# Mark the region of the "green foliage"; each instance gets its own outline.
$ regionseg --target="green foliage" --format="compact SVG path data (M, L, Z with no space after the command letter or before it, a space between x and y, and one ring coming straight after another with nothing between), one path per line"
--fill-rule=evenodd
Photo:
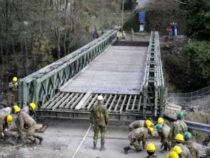
M180 4L181 10L182 8L185 12L186 28L186 30L185 31L187 35L197 39L210 39L210 1L208 0L183 0L184 3L187 3L185 4Z
M123 29L129 31L131 31L132 27L136 33L137 32L139 31L139 25L137 19L137 14L135 13L136 14L131 14L129 18L128 18L124 24Z
M191 43L186 46L185 52L189 59L190 63L191 70L191 74L198 76L199 79L200 77L200 80L207 84L210 84L210 42L200 42L196 41Z
M124 9L127 10L133 10L136 6L137 3L136 0L126 0L124 3Z
M160 8L148 8L146 12L146 27L147 31L149 31L155 29L161 32L162 33L166 34L167 32L167 26L173 21L177 23L179 28L179 33L180 35L183 31L184 25L183 13L179 9L175 7L176 8L164 8L166 9Z

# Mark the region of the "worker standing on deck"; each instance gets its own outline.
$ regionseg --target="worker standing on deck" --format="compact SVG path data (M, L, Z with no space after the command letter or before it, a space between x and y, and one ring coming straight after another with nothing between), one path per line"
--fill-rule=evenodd
M158 133L161 139L161 148L163 148L163 151L166 151L171 149L171 144L170 139L171 141L170 135L171 137L170 131L171 133L171 129L167 124L159 123L161 124L157 124L156 127Z
M178 112L177 115L177 121L174 122L172 126L171 133L172 131L171 135L172 133L172 138L175 138L178 133L184 134L187 130L188 132L188 127L186 123L184 121L184 112ZM175 143L174 140L172 145L174 146Z
M41 127L41 124L37 124L35 120L28 114L20 109L19 106L15 105L14 107L13 105L13 112L17 115L16 124L17 128L22 140L24 143L28 143L28 139L29 140L31 144L31 142L35 142L37 137L38 141L39 139L39 144L41 144L43 140L43 138L35 133L37 129L43 128L44 129L46 128L42 125Z
M97 99L98 101L97 105L91 110L90 122L92 125L94 133L93 140L93 148L96 149L97 141L99 132L101 135L101 150L104 150L105 148L105 133L107 128L108 122L108 113L106 108L103 104L103 96L101 95L99 95Z
M185 144L188 149L189 149L190 153L190 158L199 158L199 153L198 149L196 149L195 145L192 140L192 134L189 132L185 132L184 134Z
M157 158L157 156L155 154L156 148L155 144L151 143L148 143L146 149L148 154L147 158Z
M128 136L130 143L130 145L126 147L124 147L124 153L127 154L128 154L129 149L130 150L134 150L138 152L143 150L144 148L145 150L146 141L150 134L152 136L154 132L154 128L150 127L149 128L143 127L140 128L134 129L133 131L129 132ZM140 146L140 142L142 142L142 149Z
M137 120L129 124L129 131L131 131L138 128L143 127L147 127L148 128L153 126L153 122L150 120Z
M183 134L179 133L180 134L177 134L175 138L176 142L176 146L179 146L182 150L182 158L192 158L190 156L190 152L188 148L184 145L184 138Z

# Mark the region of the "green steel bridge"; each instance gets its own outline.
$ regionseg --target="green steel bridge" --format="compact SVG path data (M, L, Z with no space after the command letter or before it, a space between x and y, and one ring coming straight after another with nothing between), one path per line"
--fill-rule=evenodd
M46 118L66 118L87 119L90 110L97 102L97 96L101 93L104 97L104 103L109 111L110 115L113 120L131 120L150 117L156 117L162 115L165 107L165 88L160 51L159 36L158 32L151 32L150 36L147 41L118 41L116 36L117 32L116 30L109 30L100 37L59 60L24 78L20 79L19 86L19 102L22 107L33 101L38 105L38 111L39 117Z

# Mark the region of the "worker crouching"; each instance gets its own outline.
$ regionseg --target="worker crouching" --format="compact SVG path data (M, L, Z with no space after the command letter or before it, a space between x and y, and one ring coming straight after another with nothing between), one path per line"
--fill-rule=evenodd
M27 113L23 111L19 108L20 107L16 105L14 106L13 107L13 112L17 115L16 124L16 125L18 129L19 134L23 143L28 144L35 143L37 138L39 140L39 144L41 144L43 140L43 138L37 134L35 133L37 129L43 128L45 127L41 127L41 125L36 123L36 121Z
M134 150L138 152L144 150L142 149L146 149L145 148L146 141L150 134L152 136L154 132L154 128L150 127L149 128L143 127L140 128L135 129L128 134L129 142L130 140L130 145L126 147L124 147L124 153L127 154L128 154L129 149L130 150ZM142 147L141 149L140 144L142 141Z

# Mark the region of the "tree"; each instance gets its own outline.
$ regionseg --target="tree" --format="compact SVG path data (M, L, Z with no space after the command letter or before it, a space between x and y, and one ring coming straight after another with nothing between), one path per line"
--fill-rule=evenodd
M185 49L185 53L188 59L189 59L189 63L190 69L188 74L192 83L192 86L198 87L202 87L210 84L210 44L209 42L201 41L196 41L187 45Z
M180 3L180 7L185 11L186 29L185 31L187 35L197 39L210 39L210 1L208 0L183 0L183 3Z

